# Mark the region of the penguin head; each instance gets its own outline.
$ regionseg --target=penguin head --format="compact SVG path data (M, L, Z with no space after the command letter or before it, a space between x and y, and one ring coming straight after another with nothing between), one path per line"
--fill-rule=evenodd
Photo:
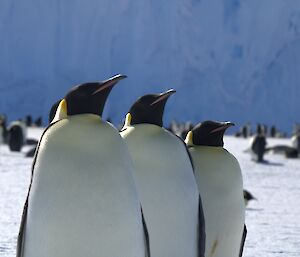
M173 88L167 91L159 94L148 94L141 97L131 106L129 112L126 116L124 127L137 124L151 124L156 125L162 127L163 125L163 115L166 102L169 97L176 92Z
M224 144L223 140L223 136L227 128L234 126L234 123L230 122L203 121L205 122L200 123L197 125L188 133L185 141L188 146L198 145L205 146L209 146L222 147Z
M84 83L74 87L66 94L65 98L60 101L57 108L56 106L57 104L56 102L52 107L50 113L50 120L53 115L54 111L52 109L58 108L57 110L53 121L75 115L82 114L93 114L97 115L101 117L103 112L104 106L108 96L112 88L122 79L127 77L119 74L107 80L100 82L94 82Z
M253 200L257 200L257 198L256 198L248 191L244 189L243 192L243 194L246 207L247 206L249 201Z

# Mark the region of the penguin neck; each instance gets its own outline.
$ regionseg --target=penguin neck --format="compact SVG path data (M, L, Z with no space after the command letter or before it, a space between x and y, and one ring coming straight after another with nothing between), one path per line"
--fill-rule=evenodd
M191 145L193 146L189 146L189 148L192 148L205 150L216 151L220 151L225 150L223 146L214 146L198 145Z
M78 114L76 115L72 115L67 117L67 118L69 121L73 121L88 122L88 121L93 122L104 122L101 117L101 116L94 114Z
M140 123L142 124L136 124L128 126L124 126L120 132L124 134L131 134L133 131L136 135L140 134L145 135L151 135L160 133L167 130L165 128L152 124L144 123Z

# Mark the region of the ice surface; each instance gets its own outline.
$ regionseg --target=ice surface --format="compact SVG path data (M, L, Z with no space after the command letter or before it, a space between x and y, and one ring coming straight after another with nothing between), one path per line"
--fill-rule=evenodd
M251 201L247 210L246 221L248 229L248 235L245 246L244 257L279 257L283 256L296 257L300 256L300 220L300 160L285 159L285 157L276 155L266 155L265 158L268 162L264 164L258 164L251 161L249 154L243 152L248 146L248 140L226 136L225 141L225 147L236 156L240 163L244 177L244 187L250 191L259 201ZM16 241L17 237L22 209L27 193L30 177L32 158L24 158L25 149L20 153L10 153L7 146L0 146L0 256L11 257L15 256ZM269 145L282 144L289 144L290 142L286 139L268 139ZM42 134L42 129L29 129L29 137L38 137Z
M20 3L15 0L2 0L0 4L0 88L2 99L0 103L0 111L8 114L12 120L30 113L36 116L42 114L46 117L50 106L72 86L78 83L94 80L101 80L117 73L124 73L129 77L113 90L105 112L115 123L119 123L124 117L132 102L140 95L151 92L159 92L173 87L178 93L172 98L166 111L167 121L173 119L198 121L208 119L231 120L241 124L248 121L274 124L286 130L298 119L300 92L299 88L300 74L300 1L290 0L191 0L181 1L115 0L63 1L53 0L46 3L30 0Z

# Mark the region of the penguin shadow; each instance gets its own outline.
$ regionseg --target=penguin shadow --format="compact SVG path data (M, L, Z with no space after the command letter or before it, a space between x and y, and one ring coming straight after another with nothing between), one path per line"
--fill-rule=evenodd
M275 166L280 167L285 165L283 163L275 162L271 162L267 160L264 160L260 162L255 162L258 164L264 165Z
M248 212L249 211L261 212L265 210L262 208L252 208L246 207L246 211Z

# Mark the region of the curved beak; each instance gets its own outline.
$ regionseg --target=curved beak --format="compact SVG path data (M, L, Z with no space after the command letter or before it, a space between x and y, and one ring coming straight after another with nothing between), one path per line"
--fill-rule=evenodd
M225 130L230 127L235 125L234 123L230 122L224 122L219 124L221 125L217 128L211 131L210 134L220 131Z
M101 92L106 89L108 88L112 88L114 86L121 80L127 78L127 76L125 75L118 74L114 76L103 82L99 88L94 92L91 94L94 95Z
M151 106L156 104L168 98L173 94L177 92L173 89L169 89L171 90L167 90L167 91L160 94L156 100L152 103L151 102Z

